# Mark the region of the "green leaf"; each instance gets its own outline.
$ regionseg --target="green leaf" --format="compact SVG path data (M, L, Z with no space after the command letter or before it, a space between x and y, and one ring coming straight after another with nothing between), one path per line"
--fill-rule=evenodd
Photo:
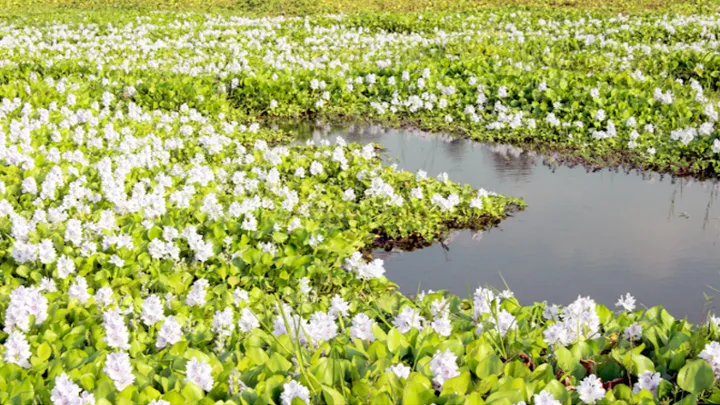
M388 350L392 353L396 353L399 349L408 347L407 339L397 329L393 328L388 332L387 343Z
M50 346L47 342L44 342L38 347L37 352L37 356L40 361L45 361L50 358L52 354L52 350Z
M344 405L345 401L342 394L336 390L330 387L323 385L322 389L323 391L323 397L327 405Z
M488 355L481 359L477 366L475 370L475 374L481 379L485 379L492 375L500 375L503 370L503 363L497 355L493 353Z
M682 389L691 393L697 395L710 388L714 385L715 377L712 367L704 360L695 360L687 363L680 371L678 375L678 384Z
M471 381L471 377L470 373L466 371L455 377L445 381L442 388L442 395L453 394L465 395L470 387Z
M181 392L182 396L188 401L198 401L205 397L205 393L202 388L191 382L188 382L183 388Z
M634 370L636 375L638 376L647 371L654 373L655 369L653 362L648 358L642 355L638 354L632 354L632 361Z
M483 405L486 403L483 399L481 394L477 392L474 392L469 395L466 398L464 405Z
M403 403L408 404L429 404L434 402L435 398L434 390L431 389L431 382L423 375L416 373L412 373L409 377L403 392Z

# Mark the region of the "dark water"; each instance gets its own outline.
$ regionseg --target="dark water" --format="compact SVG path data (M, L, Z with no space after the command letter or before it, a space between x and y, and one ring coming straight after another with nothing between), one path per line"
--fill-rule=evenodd
M589 174L583 168L547 167L538 156L507 146L492 146L414 131L355 126L343 128L301 128L301 133L316 139L341 135L348 141L362 143L375 142L385 147L384 159L408 171L426 170L431 177L446 171L453 181L524 199L529 207L492 230L481 233L459 231L450 236L449 251L438 244L413 252L376 252L375 256L384 258L388 277L399 285L403 293L414 294L420 289L446 290L465 296L481 284L503 289L506 283L523 305L541 301L566 305L580 294L587 295L612 308L620 295L629 292L637 298L639 306L664 305L675 317L685 317L696 322L702 319L704 309L715 305L707 304L703 294L718 295L711 287L720 288L720 210L716 201L719 185L690 179L673 179L668 176L615 173L609 170Z

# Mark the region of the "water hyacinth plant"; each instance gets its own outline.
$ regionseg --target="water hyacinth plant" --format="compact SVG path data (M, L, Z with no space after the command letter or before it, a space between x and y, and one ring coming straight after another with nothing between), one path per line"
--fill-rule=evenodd
M658 307L639 310L631 294L619 298L616 311L583 296L564 307L543 302L522 306L512 292L480 287L467 298L430 290L415 297L403 296L386 276L383 261L369 255L375 247L419 247L443 237L450 228L480 228L496 224L524 203L517 199L457 184L442 174L410 173L382 164L373 145L348 144L341 138L306 144L289 142L294 136L273 129L264 120L302 116L362 116L392 124L415 122L430 128L464 132L472 138L545 146L587 162L620 163L681 173L717 175L720 141L716 139L718 58L707 52L717 49L718 15L640 16L498 10L466 14L339 15L249 18L228 13L120 13L107 10L82 14L12 15L0 21L0 402L56 404L499 404L720 403L718 318L696 327Z

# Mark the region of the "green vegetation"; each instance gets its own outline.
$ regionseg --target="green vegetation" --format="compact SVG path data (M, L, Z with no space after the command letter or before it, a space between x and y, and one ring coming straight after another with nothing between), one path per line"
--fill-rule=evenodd
M267 129L266 122L294 118L367 119L393 125L411 124L463 134L482 141L502 141L562 152L565 157L590 164L624 164L676 173L715 176L720 172L717 93L720 86L720 15L708 13L713 3L666 3L658 10L648 2L610 2L597 12L543 8L483 8L493 3L363 3L275 3L250 4L224 3L128 3L116 9L91 10L93 2L45 3L42 11L20 10L17 2L0 24L0 316L0 402L72 404L485 404L585 404L720 403L718 317L696 327L658 307L638 311L631 295L619 299L617 313L585 296L564 307L543 303L521 306L522 297L481 287L465 299L438 291L404 297L384 275L383 262L367 254L378 245L420 246L442 237L450 228L491 226L525 205L519 200L453 183L441 173L436 179L382 165L373 145L347 144L341 139L306 145L293 144L293 135ZM478 8L472 12L324 15L313 17L247 17L226 9L211 13L150 11L145 7L158 4L185 9L212 7L276 14L286 13ZM608 10L638 11L637 15L608 14ZM598 8L581 0L572 6Z

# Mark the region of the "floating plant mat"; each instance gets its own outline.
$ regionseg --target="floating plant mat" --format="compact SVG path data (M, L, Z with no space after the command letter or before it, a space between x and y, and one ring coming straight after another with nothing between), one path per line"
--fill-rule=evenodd
M490 145L414 130L390 129L367 125L299 127L302 139L342 136L347 140L364 144L373 142L382 147L384 159L404 170L426 170L431 177L444 172L455 181L524 199L529 207L488 232L458 231L450 234L448 240L424 249L407 252L377 250L373 255L384 259L389 278L399 284L401 291L410 294L429 289L446 289L465 297L480 284L489 284L502 290L507 284L523 302L544 301L562 303L570 302L579 294L588 295L607 305L613 304L618 296L629 290L635 295L640 305L652 306L662 304L673 315L699 322L705 308L703 293L714 294L712 287L720 287L720 206L716 203L718 183L653 174L605 170L593 172L581 167L550 166L537 154L506 145Z

